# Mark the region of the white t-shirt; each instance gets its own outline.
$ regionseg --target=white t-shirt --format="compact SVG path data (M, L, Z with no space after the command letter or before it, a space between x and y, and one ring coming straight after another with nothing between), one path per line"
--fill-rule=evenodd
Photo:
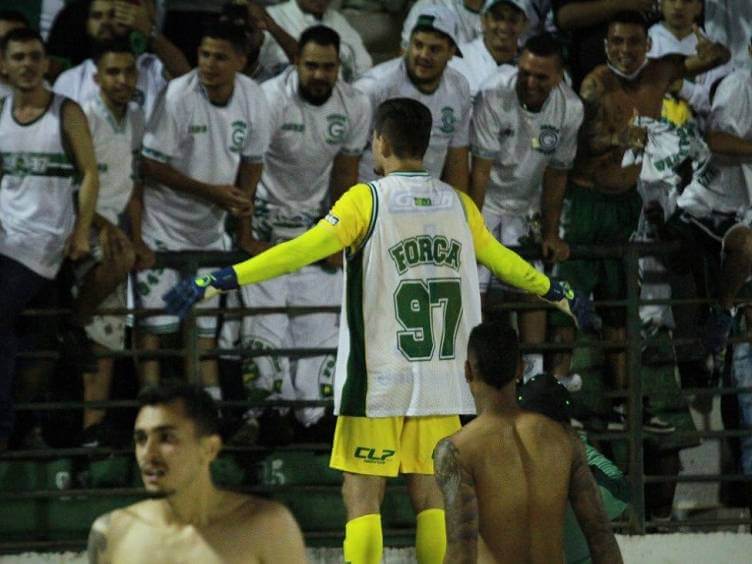
M96 211L116 226L130 198L137 173L144 130L144 117L143 110L131 101L122 122L118 122L99 95L88 100L81 106L87 118L92 137L99 174L99 188Z
M705 29L710 36L728 47L732 57L731 62L737 66L743 66L749 58L748 49L752 35L752 3L747 0L705 0Z
M157 99L167 85L163 64L154 54L144 53L137 58L138 77L134 99L144 110L147 121L151 118ZM98 95L99 89L93 78L97 71L96 66L91 58L82 63L62 73L55 82L53 88L55 92L66 96L81 104Z
M685 79L679 95L689 103L696 112L702 115L707 115L710 110L710 94L712 86L732 70L731 65L726 64L696 76L693 80ZM697 39L694 32L680 40L676 38L661 22L650 27L649 34L651 41L651 49L648 54L648 58L659 58L671 54L681 54L685 56L691 56L696 54Z
M347 82L351 82L372 67L373 62L359 34L345 18L340 13L333 9L327 9L320 20L311 14L302 11L295 0L289 0L286 2L268 7L268 13L276 23L295 39L299 39L302 32L308 28L317 25L323 25L331 28L339 34L340 42L341 77ZM265 37L258 59L268 68L274 68L289 63L287 56L279 45L269 33L265 31Z
M0 81L0 98L10 97L13 93L13 91L12 87L8 84L2 81Z
M713 211L718 212L745 214L752 204L752 165L751 161L733 157L713 154L709 165L703 175L684 189L677 202L681 208L698 217L702 217ZM715 94L708 129L730 134L752 143L752 72L748 69L740 69L727 76L719 85Z
M482 36L470 42L462 44L460 47L463 57L453 57L448 65L463 74L469 83L471 93L474 98L483 83L493 74L499 70L500 66L488 50Z
M430 94L424 94L417 89L408 76L404 58L397 58L378 65L356 82L355 87L367 94L375 111L382 102L390 98L403 97L414 99L424 104L431 110L433 121L429 146L423 161L427 171L436 178L441 177L448 148L468 147L471 106L470 90L466 79L457 71L449 67L446 68L436 91ZM359 172L360 181L369 181L375 179L373 156L369 145L361 160Z
M526 111L519 102L515 89L518 68L506 65L482 86L475 101L471 131L471 149L474 155L494 160L486 193L484 208L497 213L527 213L539 210L542 177L546 168L571 169L577 148L577 134L584 117L583 104L572 89L563 82L553 89L539 112Z
M271 141L264 158L264 167L261 179L257 188L254 223L261 236L266 240L288 239L310 227L330 208L329 189L333 162L338 154L361 155L366 145L371 116L371 107L367 96L341 80L337 82L330 98L322 106L316 106L305 101L299 94L299 80L296 68L290 68L281 75L265 83L262 87L269 105ZM275 224L283 224L283 233L264 233L264 223L274 231Z
M269 110L262 90L252 79L240 74L236 75L233 94L224 107L210 103L195 71L171 81L147 130L143 144L143 156L168 164L181 173L195 180L216 185L234 185L241 160L252 162L261 162L269 144ZM209 248L222 240L226 211L215 204L151 181L147 185L144 195L143 233L164 243L170 250L198 249Z
M482 35L481 18L481 14L467 8L464 4L463 0L418 0L412 7L404 21L401 38L401 46L406 49L410 41L410 36L416 20L421 10L429 6L443 6L451 10L456 14L459 24L457 41L460 45L469 42Z

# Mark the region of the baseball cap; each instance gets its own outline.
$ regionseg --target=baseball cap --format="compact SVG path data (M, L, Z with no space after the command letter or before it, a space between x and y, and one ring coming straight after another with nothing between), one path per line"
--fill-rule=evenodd
M517 386L517 396L518 404L524 409L539 413L560 422L568 423L571 417L572 403L569 391L553 376L549 374L538 374L530 379L525 383Z
M447 35L453 42L457 50L457 55L461 56L459 49L459 21L456 15L453 11L446 7L438 5L430 5L418 11L415 17L415 20L410 27L411 33L416 27L429 28Z
M510 5L518 9L523 12L528 20L531 20L534 13L534 8L528 0L486 0L482 9L482 13L486 12L494 6L498 4L505 3Z

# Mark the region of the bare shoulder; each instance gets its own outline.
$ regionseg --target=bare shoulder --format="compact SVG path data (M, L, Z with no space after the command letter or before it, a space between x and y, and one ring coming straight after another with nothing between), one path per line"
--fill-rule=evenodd
M605 67L597 67L587 75L580 86L580 96L586 104L594 104L601 100L607 89L607 77L604 72Z
M257 497L235 494L240 504L234 513L233 519L237 519L244 529L252 533L249 538L263 538L264 542L255 544L259 549L259 559L263 562L306 562L305 545L300 527L291 512L282 503Z
M89 534L87 542L87 556L89 564L102 564L110 561L109 554L109 536L113 511L97 518L92 525Z
M233 520L241 520L245 526L252 526L254 530L265 529L278 532L292 528L298 529L297 523L288 508L279 502L255 496L244 495L228 492L230 497L228 502L237 508L231 512Z

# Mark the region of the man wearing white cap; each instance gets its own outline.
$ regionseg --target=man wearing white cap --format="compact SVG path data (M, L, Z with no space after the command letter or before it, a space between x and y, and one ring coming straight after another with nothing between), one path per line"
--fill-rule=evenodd
M482 84L504 64L514 64L517 58L518 44L521 36L525 31L531 18L532 7L527 0L486 0L481 16L482 36L460 45L463 58L452 58L449 66L461 72L468 81L473 97L477 94Z
M412 30L409 46L404 56L383 63L375 67L355 82L355 87L368 95L374 108L389 98L404 97L415 99L430 108L433 120L430 143L424 159L425 168L430 175L443 180L454 187L463 191L467 190L469 174L468 165L471 100L468 82L458 71L447 67L448 62L458 51L458 23L454 13L441 6L428 6L419 13ZM375 179L373 155L369 145L360 161L359 180L368 182Z
M470 194L483 213L486 224L497 239L508 246L521 245L525 238L541 242L545 259L553 261L567 260L569 250L567 244L559 238L559 223L568 170L572 167L577 148L577 135L584 116L583 104L571 88L562 80L563 60L559 43L550 35L544 34L532 38L526 43L517 67L506 66L484 83L475 101L471 131L472 167ZM522 343L534 345L542 343L546 336L546 311L528 310L517 314ZM526 379L544 371L541 353L524 354ZM481 267L479 277L482 295L487 295L491 287L490 271Z

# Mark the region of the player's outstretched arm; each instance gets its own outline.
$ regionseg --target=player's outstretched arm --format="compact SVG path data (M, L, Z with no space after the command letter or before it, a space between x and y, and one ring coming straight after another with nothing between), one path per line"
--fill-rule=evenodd
M584 447L578 437L572 433L571 439L574 449L569 491L569 500L582 530L587 540L593 564L619 564L623 562L619 547L612 530L610 521L604 508L598 488L587 463L587 458Z
M477 563L477 550L479 530L479 519L478 506L473 477L461 463L459 459L459 450L449 437L438 443L433 453L435 477L444 499L447 545L444 563Z
M108 551L108 538L107 538L109 527L111 514L108 513L96 519L92 526L88 537L87 550L88 562L91 564L107 564L111 561Z
M277 277L298 270L304 266L311 264L342 250L344 246L332 231L318 225L296 238L278 245L246 261L213 272L205 276L184 279L163 296L168 311L182 318L187 314L195 303L204 299L208 299L220 293L236 289L240 286L259 282Z

